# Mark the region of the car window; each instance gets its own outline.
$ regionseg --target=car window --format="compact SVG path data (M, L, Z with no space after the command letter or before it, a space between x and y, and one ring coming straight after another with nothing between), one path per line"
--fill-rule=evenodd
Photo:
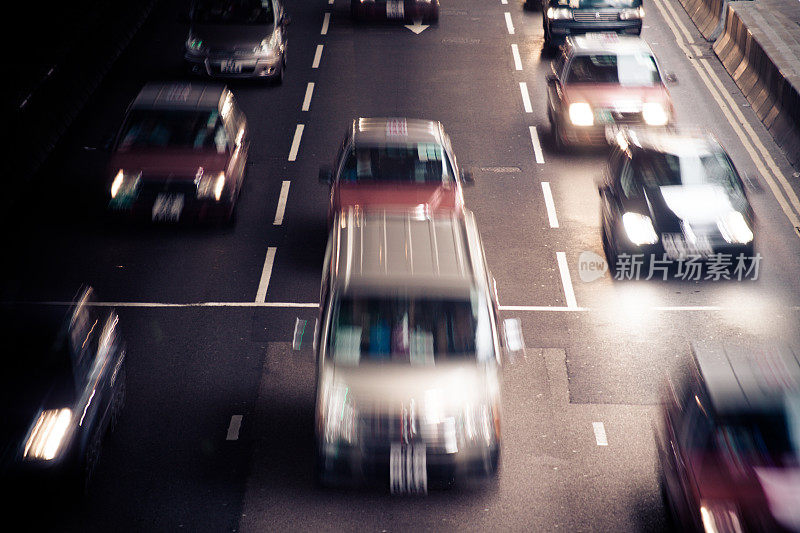
M270 24L274 22L272 0L198 0L193 11L195 22L209 24Z
M653 56L644 52L631 52L618 54L588 54L575 56L571 61L566 81L568 83L612 83L627 86L652 86L662 82Z
M627 198L634 198L639 197L639 188L635 178L632 162L629 158L623 157L622 165L620 171L620 187Z
M346 182L360 182L364 181L379 182L424 183L448 183L454 180L452 168L441 145L434 143L411 143L376 146L359 146L351 149L347 156L339 179Z
M219 153L224 153L228 147L229 139L225 126L217 110L145 110L132 110L123 129L118 148L120 150L151 148L182 148L196 150L213 150Z

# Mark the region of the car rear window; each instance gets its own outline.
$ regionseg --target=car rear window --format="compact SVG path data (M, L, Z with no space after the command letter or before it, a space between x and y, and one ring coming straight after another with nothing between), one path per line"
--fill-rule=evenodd
M595 54L577 55L572 59L568 73L566 83L610 83L636 87L657 85L662 82L653 56L643 52L632 52L621 54Z
M185 148L197 150L214 150L220 153L224 153L228 144L228 137L218 111L211 110L133 110L127 120L117 149L124 150L142 148Z
M347 155L340 177L343 182L360 182L365 181L376 182L427 183L450 183L453 179L453 172L442 146L435 143L410 143L375 146L360 146L352 149Z

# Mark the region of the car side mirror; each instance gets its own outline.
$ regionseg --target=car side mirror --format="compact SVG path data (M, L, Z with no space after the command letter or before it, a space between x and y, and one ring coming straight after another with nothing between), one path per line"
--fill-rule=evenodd
M291 22L291 17L287 14L283 14L282 18L281 19L281 25L286 26L288 26Z
M319 182L329 185L333 182L333 168L327 165L319 167Z
M666 82L670 84L677 84L678 82L678 78L676 74L674 73L667 73L665 77Z
M552 74L547 74L545 80L546 78L546 83L549 85L556 85L558 81L558 79L556 75Z
M315 318L313 328L313 330L309 325L307 320L296 318L296 320L293 334L292 347L293 351L304 353L313 353L315 349L316 333L318 322Z
M508 360L512 363L520 356L524 356L526 351L524 339L521 329L521 324L519 318L512 318L503 320L503 336L505 353Z
M464 184L467 185L474 185L474 182L475 183L473 174L471 170L461 170L461 178Z

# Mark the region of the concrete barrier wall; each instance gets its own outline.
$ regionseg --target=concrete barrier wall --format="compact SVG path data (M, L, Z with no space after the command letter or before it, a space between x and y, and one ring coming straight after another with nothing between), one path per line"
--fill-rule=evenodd
M764 47L761 41L754 36L755 29L748 29L739 11L746 7L729 4L726 14L724 31L714 44L713 49L775 140L795 167L800 166L800 95L797 90L800 86L800 77L794 76L792 80L784 74Z
M709 39L716 28L722 16L725 4L725 0L679 0L699 30L706 39Z

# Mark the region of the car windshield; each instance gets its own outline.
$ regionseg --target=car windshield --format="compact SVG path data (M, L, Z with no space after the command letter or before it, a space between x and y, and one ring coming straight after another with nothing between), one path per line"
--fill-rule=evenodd
M198 0L194 10L194 18L195 22L207 24L270 24L274 22L274 16L272 6L272 0Z
M360 146L353 149L348 153L339 179L345 182L360 182L364 181L414 183L450 183L453 179L453 172L441 145L434 143L411 143L376 146Z
M653 86L662 82L653 56L645 52L631 52L616 54L594 54L578 55L573 58L569 68L566 83L590 83L594 84L609 83L638 87L645 86Z
M743 194L738 179L732 166L725 155L721 152L696 152L688 154L675 154L652 152L644 156L637 158L635 165L638 179L646 189L651 189L668 186L701 186L712 185L721 187L731 194Z
M214 150L219 153L225 153L228 143L228 137L218 111L212 110L133 110L129 116L119 142L118 150L146 148L184 148L196 150Z
M641 0L550 0L549 6L558 7L569 7L575 9L590 9L605 8L609 9L620 8L635 8L641 6L642 4Z
M335 364L355 366L365 362L390 363L402 363L414 365L431 365L445 361L485 361L493 358L493 345L487 305L476 296L469 299L447 299L412 296L390 297L345 297L337 302L334 309L329 340L329 350Z

